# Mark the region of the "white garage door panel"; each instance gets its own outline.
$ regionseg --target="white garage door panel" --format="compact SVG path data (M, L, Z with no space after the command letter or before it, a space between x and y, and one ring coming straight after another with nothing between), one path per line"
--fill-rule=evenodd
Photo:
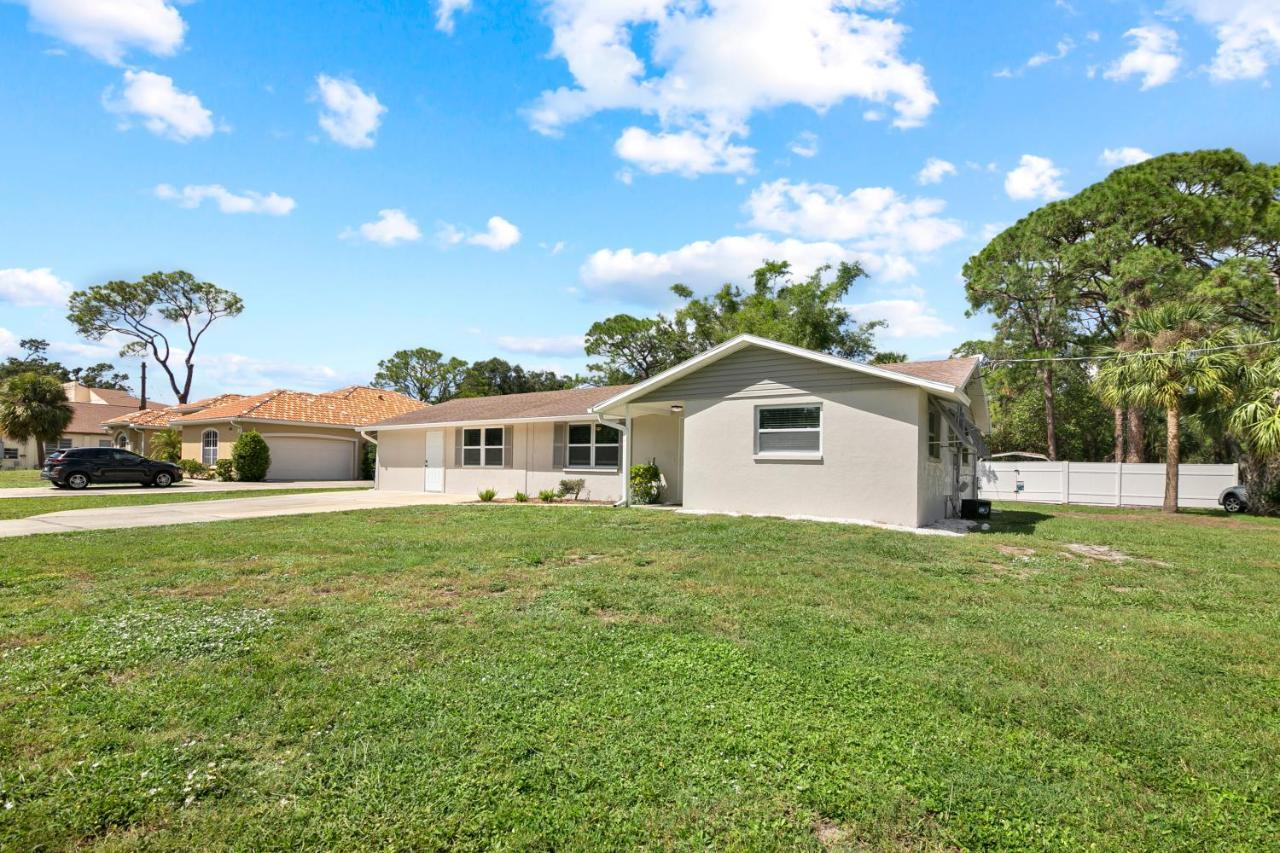
M273 437L264 435L271 452L271 463L266 478L274 480L353 480L354 443L350 441L320 438L286 437Z

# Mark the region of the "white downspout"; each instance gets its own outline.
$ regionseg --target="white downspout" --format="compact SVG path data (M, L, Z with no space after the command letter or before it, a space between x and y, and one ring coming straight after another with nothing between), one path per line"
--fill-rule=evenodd
M607 421L602 414L596 413L596 420L599 424L611 427L618 430L622 433L622 442L623 458L620 472L622 479L622 496L613 506L630 506L630 493L629 476L631 452L631 419L628 406L628 412L623 423Z

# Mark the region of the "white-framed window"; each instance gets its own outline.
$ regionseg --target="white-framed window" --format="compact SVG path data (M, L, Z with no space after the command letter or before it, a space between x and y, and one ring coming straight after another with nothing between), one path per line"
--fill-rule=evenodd
M56 442L56 449L63 450L67 450L73 448L73 439L65 437L59 437Z
M504 427L467 428L463 430L463 445L462 462L464 467L502 467L504 463Z
M2 447L3 459L10 460L16 460L19 456L19 448L15 446L0 445Z
M620 431L612 427L597 423L568 424L567 431L567 447L566 468L596 468L617 469L620 458Z
M202 437L202 463L207 466L211 467L215 465L218 459L219 445L219 435L216 429L208 429L203 432Z
M755 451L757 455L815 455L820 453L822 448L822 408L820 404L760 406L755 409Z
M930 409L928 416L928 456L934 460L941 460L942 434L943 427L941 415L938 411Z

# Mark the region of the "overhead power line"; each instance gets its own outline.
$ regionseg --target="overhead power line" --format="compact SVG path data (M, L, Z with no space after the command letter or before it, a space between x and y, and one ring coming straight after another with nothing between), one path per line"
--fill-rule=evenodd
M1163 356L1172 354L1183 355L1192 355L1220 351L1262 347L1280 343L1280 338L1265 341L1172 351L1153 351L1082 356L1060 356L1035 358L993 359L983 365L988 369L1000 366L1025 363L1068 362L1092 362L1118 359Z

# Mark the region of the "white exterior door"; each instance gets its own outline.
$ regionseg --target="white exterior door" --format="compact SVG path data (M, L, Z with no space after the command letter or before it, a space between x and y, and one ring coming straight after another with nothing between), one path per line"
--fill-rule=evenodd
M428 492L444 492L444 435L443 430L437 430L426 431L425 466L425 480L424 489Z

